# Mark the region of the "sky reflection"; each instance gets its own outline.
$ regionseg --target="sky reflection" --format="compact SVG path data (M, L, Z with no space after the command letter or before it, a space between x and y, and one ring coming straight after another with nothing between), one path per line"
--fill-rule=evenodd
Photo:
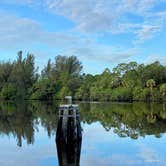
M156 112L160 110L163 114L164 110L158 109L148 110L149 107L141 106L144 107L141 113L137 106L131 105L115 104L110 106L105 104L105 107L96 103L89 105L80 105L82 120L81 124L83 129L82 138L82 144L80 162L80 166L156 166L165 166L166 149L165 146L166 139L165 128L166 128L165 121L165 116L161 116ZM34 104L32 109L19 110L19 106L16 106L13 112L10 111L10 105L3 105L2 110L0 113L0 142L1 146L0 157L0 166L58 166L58 160L55 140L57 121L57 111L50 105L44 105L38 103ZM152 123L148 121L149 112L158 116L157 121ZM137 137L132 137L133 132L137 133ZM103 108L102 113L99 107ZM130 116L129 119L124 118ZM131 107L135 109L130 110ZM141 126L137 125L141 124Z
M97 122L90 125L85 124L84 126L83 139L83 144L81 158L81 165L84 166L98 165L107 166L113 165L114 166L148 166L164 166L165 164L164 159L166 150L165 149L161 149L161 145L166 141L166 135L165 135L161 138L157 138L153 136L149 136L145 138L140 138L136 140L134 140L128 137L127 138L123 138L119 137L116 135L111 131L107 132L102 126L101 124Z

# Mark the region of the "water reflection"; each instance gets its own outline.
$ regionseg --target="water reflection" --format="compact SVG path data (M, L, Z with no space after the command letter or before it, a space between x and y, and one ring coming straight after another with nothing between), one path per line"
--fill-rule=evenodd
M55 135L57 122L57 116L56 111L57 107L56 106L49 103L45 103L35 102L32 103L22 102L13 103L9 102L2 102L4 103L0 103L0 135L7 135L16 139L17 145L21 147L23 142L21 141L26 140L27 144L34 144L35 139L34 136L35 132L38 132L38 127L39 123L44 127L47 132L49 138L51 135Z
M56 140L57 150L58 154L59 166L67 166L71 165L72 166L79 166L80 161L81 145L82 140L70 140L66 143L62 140L58 139L60 140Z
M75 166L79 166L81 149L82 138L82 134L80 122L80 115L77 107L61 107L59 111L59 117L56 135L56 140L57 150L58 154L59 166L70 166L68 165Z
M133 139L136 139L141 136L144 137L147 135L154 135L157 137L161 137L162 133L166 133L166 108L165 110L166 105L164 104L159 104L155 103L151 104L139 103L131 103L133 104L123 103L119 104L115 103L98 103L92 104L82 103L81 106L81 115L83 123L87 123L90 124L94 122L100 122L107 132L108 131L112 129L113 129L114 133L118 134L118 136L123 137L129 137Z
M99 122L104 127L107 132L111 130L120 137L129 137L135 139L139 137L144 137L147 135L155 135L155 137L161 137L166 131L166 113L165 104L150 104L138 103L128 104L120 103L122 104L112 103L79 103L81 115L81 119L82 123L91 124L94 122ZM35 140L34 134L38 131L39 124L44 128L47 133L48 137L55 137L58 117L58 107L59 103L30 102L26 103L26 102L17 103L1 102L0 105L0 135L7 135L11 137L14 137L18 146L22 146L22 141L26 140L27 144L34 144Z

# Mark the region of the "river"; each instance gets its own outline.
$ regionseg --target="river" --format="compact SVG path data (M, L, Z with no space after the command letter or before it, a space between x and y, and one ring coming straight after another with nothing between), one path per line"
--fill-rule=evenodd
M82 135L82 142L80 160L80 166L165 166L166 148L166 104L158 103L109 103L92 103L80 102L79 105L81 117ZM58 107L59 103L43 102L33 101L35 102L0 102L0 142L1 146L0 157L0 166L58 166L57 148L55 140L58 117Z

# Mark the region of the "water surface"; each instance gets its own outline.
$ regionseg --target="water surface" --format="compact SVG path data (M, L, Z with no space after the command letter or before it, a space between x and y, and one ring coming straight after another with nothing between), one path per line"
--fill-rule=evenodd
M136 166L165 166L166 148L166 105L164 104L126 103L79 103L81 116L81 123L83 130L83 134L80 161L80 166ZM0 142L1 146L0 157L0 165L5 166L58 166L58 160L55 139L58 116L58 107L59 103L37 102L18 102L14 103L8 102L0 102Z

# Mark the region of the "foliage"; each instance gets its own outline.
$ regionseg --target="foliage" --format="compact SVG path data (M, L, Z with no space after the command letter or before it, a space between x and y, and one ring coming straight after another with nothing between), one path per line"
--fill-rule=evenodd
M118 64L111 72L107 67L101 74L94 75L82 73L82 65L76 56L63 56L59 55L52 61L49 59L41 74L37 73L37 69L35 66L35 56L29 53L24 59L21 50L18 54L16 61L10 62L0 62L0 98L7 100L20 99L35 99L44 100L63 99L67 95L71 95L74 99L79 100L107 101L111 100L116 101L166 101L166 66L161 65L158 61L151 64L146 65L142 64L137 64L136 62L122 63Z
M160 92L162 96L162 98L165 102L166 100L166 83L162 84L161 84L160 88Z
M36 70L34 62L35 60L34 55L30 54L26 54L28 55L24 58L23 59L22 52L21 50L18 54L17 58L13 63L9 62L6 62L2 63L1 61L0 70L0 79L2 82L0 83L1 97L1 98L8 99L24 99L29 98L29 93L28 95L29 90L33 85L36 81L38 76L36 72L37 72L37 68Z
M120 104L112 102L104 102L96 103L83 102L79 103L81 116L81 122L87 124L93 124L94 122L98 122L104 127L106 131L110 131L115 133L120 137L129 137L133 139L137 139L141 137L146 137L152 135L156 137L161 137L166 131L166 123L165 125L166 117L166 107L165 103L141 103L137 102L133 103L120 103ZM58 107L60 103L56 101L56 102L33 101L31 102L27 101L15 102L9 101L11 102L0 102L0 134L4 136L10 136L14 138L18 146L24 146L26 141L27 144L34 144L36 140L35 136L38 131L38 126L43 127L49 137L55 137L58 120Z

